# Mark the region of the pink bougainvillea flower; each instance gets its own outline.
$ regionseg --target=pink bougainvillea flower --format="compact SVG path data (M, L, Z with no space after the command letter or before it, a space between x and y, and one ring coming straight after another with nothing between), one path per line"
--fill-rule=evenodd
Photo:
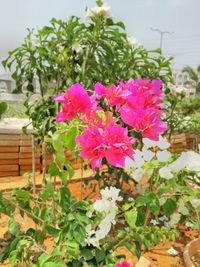
M104 153L108 163L116 167L124 168L126 156L128 156L133 159L133 151L132 144L134 143L135 139L130 137L128 137L128 132L127 128L124 128L120 125L115 125L111 122L104 128L105 134L104 132L105 138L105 145L106 149Z
M85 114L89 114L90 112L91 106L91 102L90 97L87 92L87 91L83 89L81 85L78 83L76 84L75 84L64 93L54 97L54 100L60 102L61 104L61 110L56 119L57 122L61 122L67 120L71 120L76 117L78 113Z
M94 87L96 98L99 99L105 96L106 96L106 91L107 91L106 87L104 87L101 83L97 82Z
M95 92L97 99L104 97L107 99L109 105L112 106L117 106L117 107L125 103L126 101L127 96L131 94L132 93L124 88L126 87L111 85L111 86L107 88L102 85L103 84L97 83L96 82L95 88ZM121 84L122 86L122 83Z
M116 266L114 267L135 267L126 261L123 261L114 265Z
M153 108L157 108L161 107L162 103L162 99L164 95L163 91L161 90L162 82L163 81L157 80L150 81L146 79L142 79L134 80L130 79L127 83L122 86L131 92L131 94L127 96L126 106L129 108L136 109Z
M93 170L102 166L102 159L105 157L108 163L116 167L124 168L125 164L125 160L127 156L133 158L134 150L133 152L132 144L134 143L134 139L128 136L128 130L120 125L114 125L115 121L110 121L107 125L103 125L101 119L95 127L90 125L83 131L82 135L76 138L76 142L82 149L80 156L91 161L91 165Z
M95 95L91 95L93 96L90 96L91 104L90 108L90 112L86 114L84 114L81 118L81 119L85 124L89 125L93 125L95 124L97 119L98 119L98 111L100 111L103 109L98 105L98 101L97 103Z
M102 160L104 156L104 152L103 148L104 142L102 134L102 128L98 128L90 125L83 131L82 135L77 137L76 139L76 143L81 147L82 147L82 151L80 152L80 156L91 161L91 166L94 171L95 169L96 168L100 168L102 165Z
M158 141L159 139L159 135L165 131L166 131L167 127L166 123L161 120L160 117L162 111L160 110L150 108L148 109L138 109L134 111L130 109L125 109L121 108L120 111L122 120L127 124L131 126L136 130L141 132L142 136L148 138L152 140Z

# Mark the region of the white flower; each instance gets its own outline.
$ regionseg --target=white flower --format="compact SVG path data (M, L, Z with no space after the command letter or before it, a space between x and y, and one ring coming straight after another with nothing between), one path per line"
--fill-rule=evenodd
M171 156L171 153L169 151L165 150L163 151L157 151L156 155L158 160L161 162L167 162Z
M193 207L195 208L199 208L200 206L200 199L191 199L190 201Z
M175 256L179 255L179 252L172 247L167 251L169 255Z
M144 144L147 148L151 148L157 146L159 149L164 150L168 149L170 147L170 143L168 142L166 138L164 138L160 135L159 134L159 139L158 141L154 141L147 138L143 138L143 142Z
M83 51L83 47L78 43L76 43L72 46L72 50L76 52L77 53L81 53Z
M182 152L187 154L187 163L186 168L191 171L195 171L199 172L200 170L200 154L197 153L193 151L190 151L186 152Z
M140 150L136 149L135 152L134 156L134 160L133 161L130 157L126 157L125 164L125 169L134 168L138 168L142 167L145 162L143 158L143 154Z
M135 37L131 36L129 36L128 35L127 40L130 46L137 47L139 46L139 42L138 41Z
M88 19L92 19L90 18L97 16L95 15L100 15L104 17L105 19L110 18L112 18L111 13L111 7L106 4L103 5L99 7L100 6L96 6L92 8L87 8L86 18Z
M116 212L115 212L111 211L113 212L108 213L105 217L100 223L98 226L98 228L96 231L92 230L91 224L86 227L86 231L87 235L86 241L88 244L88 245L92 244L93 246L98 247L99 245L99 241L107 236L111 229L112 225L116 224L115 218L116 216Z
M159 170L159 173L162 178L170 179L173 178L173 174L171 173L175 173L180 171L184 169L186 169L190 171L194 171L199 172L200 170L200 155L197 153L193 151L190 151L186 152L182 152L181 156L176 160L167 166L164 167Z
M178 210L181 214L186 215L190 214L189 213L189 212L184 203L182 199L179 200L179 205Z
M172 215L170 219L169 224L171 227L179 222L181 217L180 213L176 213L172 214Z
M143 168L139 168L137 169L131 173L131 177L137 182L138 182L147 175L145 170L141 169Z
M99 212L108 212L112 210L116 210L117 208L114 202L104 199L98 199L100 200L96 200L93 205L94 209L95 210Z
M163 167L159 169L159 174L161 178L170 179L174 178L173 177L173 174L171 173L171 169L168 167Z
M134 200L134 198L130 197L128 198L128 202L133 202Z
M158 221L165 222L163 221L168 221L168 219L165 215L163 216L162 216L158 218L160 220Z
M140 172L137 169L141 168L144 164L146 160L148 162L150 161L156 156L159 161L164 162L168 161L171 156L171 154L170 152L166 150L170 145L167 140L160 135L158 141L154 141L147 138L144 138L143 140L144 146L142 150L142 151L135 149L134 160L133 160L129 157L126 158L125 165L125 169L135 168L137 172L136 173ZM157 151L156 153L148 149L153 147L157 147L164 151Z
M147 150L147 148L145 146L142 150L144 160L147 161L148 161L152 160L155 155L155 153L150 150Z
M120 195L119 197L120 189L115 188L117 187L112 187L112 186L110 187L106 187L106 188L101 190L100 193L102 197L102 199L109 200L114 202L118 201L122 201L123 199Z
M92 225L90 224L86 226L86 234L87 232L88 236L92 236L95 232L96 231L92 230Z
M151 224L155 226L159 224L157 221L152 219L150 222Z

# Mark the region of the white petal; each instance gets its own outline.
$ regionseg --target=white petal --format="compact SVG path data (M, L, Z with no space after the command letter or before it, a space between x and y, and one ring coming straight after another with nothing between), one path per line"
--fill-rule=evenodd
M167 162L171 156L171 153L169 151L165 150L163 151L159 151L156 153L157 159L161 162Z
M173 177L172 172L171 174L171 169L168 167L163 167L159 170L159 174L161 178L170 179L174 178Z
M170 146L170 144L165 137L164 139L160 134L159 136L159 140L157 144L157 145L161 150L165 150L169 148Z
M199 172L200 170L200 154L197 153L193 151L189 151L184 153L188 154L187 155L187 169L191 171L195 171Z
M143 157L145 161L150 161L155 155L155 153L150 150L143 150Z
M147 138L143 138L143 140L142 140L144 145L148 148L149 148L153 147L157 145L157 141L154 141Z
M131 173L132 178L137 182L139 182L142 178L146 176L146 172L141 168L139 168L137 169Z
M167 251L169 255L175 256L179 255L179 252L172 247Z

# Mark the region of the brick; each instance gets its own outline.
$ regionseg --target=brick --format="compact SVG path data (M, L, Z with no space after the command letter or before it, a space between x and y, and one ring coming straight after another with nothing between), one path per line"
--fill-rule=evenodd
M32 165L32 159L19 159L19 165ZM35 164L40 164L40 160L39 159L35 159Z
M0 140L20 140L20 135L10 134L0 134Z
M31 152L32 154L32 146L20 146L20 152L27 152L25 153ZM40 153L36 150L35 148L35 153Z
M3 153L8 152L19 152L19 146L0 146L0 153L5 152Z
M0 159L17 159L18 157L18 153L0 153Z
M22 159L27 159L25 158L29 159L32 158L32 153L28 152L19 152L19 158ZM35 154L35 158L39 159L37 158L41 157L36 153Z
M32 147L32 141L30 140L20 140L20 146L28 146Z
M18 159L0 159L0 165L11 165L18 164Z
M21 134L20 136L20 140L32 140L32 136L31 135Z
M20 142L20 140L0 140L0 146L19 146Z
M18 165L0 165L0 171L18 171L19 167Z

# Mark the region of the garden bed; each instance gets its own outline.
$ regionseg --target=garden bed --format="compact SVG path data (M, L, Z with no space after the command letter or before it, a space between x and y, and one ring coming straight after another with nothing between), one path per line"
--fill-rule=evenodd
M190 230L186 227L180 225L180 236L175 242L169 241L164 245L161 244L161 242L155 247L147 252L143 251L143 256L151 262L151 267L184 267L183 258L183 253L184 249L188 242L189 242L198 236L194 231ZM73 196L79 199L86 197L87 195L91 193L92 184L96 183L94 180L90 180L88 186L81 190L82 186L82 182L80 178L80 171L76 171L75 178L70 182L69 187L70 191L72 192ZM18 177L1 178L0 182L0 186L1 190L9 192L14 188L21 187L25 187L29 185L30 181L25 177ZM2 214L0 224L0 250L6 244L5 235L8 229L8 217ZM34 225L33 221L26 216L23 219L20 215L19 210L16 213L16 220L21 226L21 230L24 231ZM126 248L121 248L117 251L121 254L125 254L127 258L134 264L135 264L137 260ZM49 251L52 247L53 241L51 237L47 237L45 241L45 245ZM38 190L39 191L41 187L42 175L37 174L36 178L36 182ZM169 255L168 250L172 247L180 253L176 256ZM88 172L84 172L84 180L92 174ZM0 266L11 266L6 262ZM90 196L95 198L95 195L98 191L94 194Z

